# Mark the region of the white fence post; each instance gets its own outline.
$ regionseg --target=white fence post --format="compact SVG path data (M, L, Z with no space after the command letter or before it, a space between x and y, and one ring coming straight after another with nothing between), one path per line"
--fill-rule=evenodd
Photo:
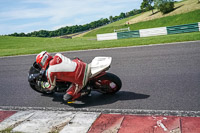
M200 30L200 22L198 22L199 32Z
M117 39L117 33L108 33L104 34L97 34L97 39L98 41L107 40L112 40Z
M167 28L165 27L160 27L158 28L144 29L139 30L140 34L140 37L157 36L158 35L167 35Z

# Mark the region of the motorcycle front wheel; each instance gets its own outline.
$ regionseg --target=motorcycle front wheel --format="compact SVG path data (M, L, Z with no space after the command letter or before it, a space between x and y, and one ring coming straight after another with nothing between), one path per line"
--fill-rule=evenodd
M44 91L43 89L38 86L36 82L38 81L36 79L30 82L29 83L30 87L35 91L43 94L50 95L48 94L53 94L53 92L51 91L47 92L49 91ZM32 74L36 74L40 72L38 69L33 66L32 65L29 71L29 76Z
M94 81L94 89L104 94L113 94L117 92L121 89L122 85L122 83L119 77L111 73L106 73L106 74L100 77Z

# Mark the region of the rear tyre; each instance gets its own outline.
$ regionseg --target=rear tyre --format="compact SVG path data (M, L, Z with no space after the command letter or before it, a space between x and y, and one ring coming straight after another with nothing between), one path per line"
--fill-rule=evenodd
M101 77L98 78L94 83L94 89L95 89L100 92L104 94L113 94L117 92L121 89L122 85L122 83L119 77L111 73L107 73Z

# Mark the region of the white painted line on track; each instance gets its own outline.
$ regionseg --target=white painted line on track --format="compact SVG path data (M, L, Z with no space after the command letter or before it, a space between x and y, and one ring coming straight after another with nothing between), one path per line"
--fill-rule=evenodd
M50 54L60 53L64 54L65 53L72 53L81 52L94 51L109 50L119 49L134 48L145 47L160 46L171 45L175 44L179 44L194 43L200 43L200 41L187 41L183 42L175 42L169 43L153 44L145 45L135 46L119 47L109 48L93 49L84 50L70 51L54 52ZM6 58L21 57L31 56L35 55L35 56L38 54L29 54L27 55L22 55L10 56L6 56L0 57L0 59L2 58Z

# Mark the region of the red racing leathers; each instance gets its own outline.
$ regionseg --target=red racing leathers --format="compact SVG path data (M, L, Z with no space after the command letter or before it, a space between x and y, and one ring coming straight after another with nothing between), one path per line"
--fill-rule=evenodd
M74 99L79 97L81 95L77 93L86 85L88 78L89 73L89 69L88 64L85 63L78 59L72 60L58 53L54 57L50 62L49 64L49 68L47 69L47 73L48 85L46 86L48 90L52 90L56 85L56 82L57 80L62 81L67 81L72 83L72 84L68 90L67 93L73 96L74 98Z

